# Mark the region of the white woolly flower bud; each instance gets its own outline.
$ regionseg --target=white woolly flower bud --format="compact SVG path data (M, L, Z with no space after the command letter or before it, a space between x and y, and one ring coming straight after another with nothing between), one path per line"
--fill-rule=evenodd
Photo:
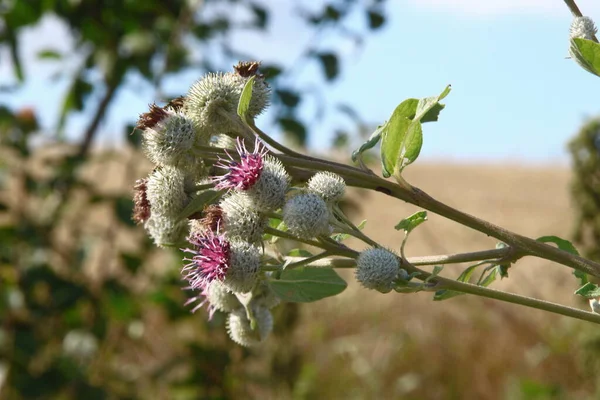
M230 192L231 194L223 198L219 205L221 207L224 232L226 236L231 239L240 239L252 243L260 242L265 227L267 223L267 219L255 210L252 200L242 192Z
M583 15L582 17L575 17L571 24L570 31L569 35L571 39L576 38L580 38L589 40L593 40L594 35L597 33L597 29L592 19Z
M291 179L281 162L277 159L269 155L265 155L263 168L259 178L255 184L246 192L251 199L254 205L259 211L268 212L280 209L285 204L285 196L290 184Z
M230 243L230 264L225 277L222 282L228 289L235 293L246 293L252 290L256 282L260 268L260 253L257 247L245 242L234 241Z
M273 318L270 312L267 308L260 306L256 306L252 308L254 318L256 322L256 330L252 331L251 323L244 308L240 308L229 314L227 321L227 330L230 337L233 341L245 347L255 346L261 343L272 332L273 326Z
M192 85L185 100L184 111L188 116L196 121L204 130L212 132L238 132L240 128L240 122L237 113L237 109L240 97L248 78L240 76L235 73L210 73ZM269 88L262 78L256 77L252 97L248 111L248 117L253 118L262 112L268 106Z
M206 297L210 305L216 309L223 312L231 312L240 307L241 305L237 297L221 282L217 280L213 280L209 285L206 293Z
M166 166L156 170L150 175L146 184L146 195L149 202L151 215L156 215L164 217L176 218L179 214L189 202L189 197L185 191L185 173L176 167Z
M181 113L167 109L165 111L166 116L154 125L145 129L143 137L143 148L148 158L154 163L158 165L170 165L184 167L196 164L195 159L197 158L193 150L195 144L204 145L208 143L208 139L207 135L201 135L196 125L193 120Z
M166 247L175 245L185 239L189 232L189 227L186 220L179 221L159 215L153 215L145 222L144 226L150 236L158 247Z
M357 265L356 272L356 279L360 282L362 286L368 289L373 289L383 293L391 291L394 285L393 281L398 277L400 266L397 256L388 250L379 248L370 248L360 253L356 261Z
M319 172L312 177L311 177L307 184L307 189L323 198L328 203L333 203L341 200L345 192L346 186L345 182L342 177L337 174L329 172Z
M62 344L62 350L65 355L81 360L89 360L95 355L98 349L98 341L94 335L86 331L78 330L70 330L64 338Z
M307 239L329 233L329 211L326 204L322 198L312 193L303 193L295 196L288 200L283 209L283 219L290 232L301 238Z

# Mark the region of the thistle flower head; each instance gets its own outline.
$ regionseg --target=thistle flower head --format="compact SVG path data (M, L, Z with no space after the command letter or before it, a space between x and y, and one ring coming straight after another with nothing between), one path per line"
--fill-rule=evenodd
M215 177L214 180L217 189L232 189L247 190L257 183L260 177L264 166L264 157L267 153L267 149L257 139L254 151L250 153L246 148L245 144L239 137L237 140L236 150L239 156L240 160L236 161L227 151L228 159L221 158L218 164L214 164L218 167L228 171L225 175Z
M592 19L583 15L582 17L574 17L570 27L569 35L571 39L576 38L580 38L589 40L593 40L594 35L597 33L597 29Z
M589 301L590 307L593 313L600 314L600 301L596 298L590 298Z
M256 322L256 330L252 331L251 323L244 308L240 308L230 313L227 320L227 330L230 337L233 341L245 347L251 347L260 344L272 332L273 326L273 318L271 312L265 307L255 305L252 309L253 315Z
M239 156L239 162L228 153L229 158L220 160L216 166L229 171L224 175L213 178L218 189L231 189L246 192L253 205L258 211L267 212L281 208L285 201L285 196L291 180L280 161L266 154L267 150L257 138L253 152L249 152L242 140L238 138L236 149Z
M143 135L142 147L148 158L157 165L170 165L184 167L195 164L196 155L194 153L194 146L208 144L209 137L200 130L195 122L184 114L180 112L176 112L171 109L162 109L162 118L153 125L145 128Z
M159 215L162 217L177 218L183 209L189 202L189 197L185 191L185 183L186 179L185 172L177 168L169 166L165 166L152 172L148 178L146 184L146 195L153 215Z
M391 291L394 285L394 281L398 276L400 268L399 262L397 256L388 250L379 248L370 248L360 253L359 257L357 258L356 279L360 282L362 286L368 289L373 289L385 293Z
M203 289L207 288L209 284L215 280L223 281L231 265L231 246L224 236L209 230L200 232L196 232L187 239L194 247L193 249L187 248L182 251L193 254L191 259L185 257L184 261L190 261L182 270L184 277L189 283L192 289Z
M232 192L221 200L220 207L222 211L223 227L227 237L233 239L240 239L251 243L255 243L260 241L265 227L267 223L267 219L256 210L249 196L244 193L236 192Z
M216 280L220 281L230 290L236 293L244 293L250 291L254 285L259 271L259 253L258 248L243 242L231 242L226 239L225 235L208 230L193 233L187 240L195 247L186 249L182 251L193 254L192 258L185 258L189 263L183 267L182 272L184 279L188 281L192 289L203 289Z
M307 189L323 198L327 203L333 203L341 200L345 192L346 186L345 182L342 177L334 173L328 172L319 172L312 177L311 177L307 184Z
M327 206L322 198L313 193L305 193L294 196L287 201L283 209L283 219L290 232L301 238L307 239L315 237L319 235L329 233L329 211Z
M182 241L188 233L189 229L188 225L185 220L183 221L178 221L174 219L154 214L145 222L144 227L150 236L158 247L166 247L173 246Z

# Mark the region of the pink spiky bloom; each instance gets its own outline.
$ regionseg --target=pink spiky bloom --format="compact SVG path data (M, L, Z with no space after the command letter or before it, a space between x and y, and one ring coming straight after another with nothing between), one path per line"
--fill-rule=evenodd
M227 151L228 159L219 158L219 162L215 166L229 171L224 175L212 178L217 189L232 189L247 190L253 186L259 179L264 165L264 157L268 151L257 138L254 152L249 152L246 148L244 143L238 136L237 140L236 151L238 152L240 160L236 161Z
M231 252L230 243L226 240L224 236L219 234L217 228L217 233L208 230L196 233L187 239L196 248L190 249L181 249L185 252L193 254L193 258L184 258L184 261L190 261L182 269L183 278L189 282L191 289L198 289L205 290L212 281L216 279L222 281L226 275L230 265Z
M192 308L191 312L194 313L201 308L207 303L207 308L209 315L209 320L211 320L214 314L217 310L215 306L211 304L208 300L208 294L209 286L205 285L202 289L201 293L198 295L190 298L185 302L184 306L189 306L187 305L194 303L198 303ZM193 287L187 287L183 290L193 290Z

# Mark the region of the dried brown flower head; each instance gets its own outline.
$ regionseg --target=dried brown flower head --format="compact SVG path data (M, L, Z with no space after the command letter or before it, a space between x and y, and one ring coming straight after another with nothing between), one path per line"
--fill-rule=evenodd
M249 77L254 76L263 77L260 75L258 75L258 71L260 64L260 62L253 61L249 62L244 62L240 61L238 64L233 67L237 74L243 77Z
M140 179L135 182L134 188L134 198L133 196L134 206L132 218L135 222L139 224L143 223L149 219L151 214L150 203L148 199L146 194L147 188L147 179Z

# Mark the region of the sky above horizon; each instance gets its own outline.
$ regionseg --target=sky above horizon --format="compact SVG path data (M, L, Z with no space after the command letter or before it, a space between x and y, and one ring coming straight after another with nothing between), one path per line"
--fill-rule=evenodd
M341 52L342 66L340 78L324 88L328 112L323 120L315 124L310 143L313 149L322 149L330 143L335 128L341 125L351 126L348 119L333 110L335 103L345 103L353 107L364 121L375 126L388 118L398 103L409 97L425 97L439 94L447 84L452 84L452 92L444 101L446 105L438 122L425 124L422 158L443 160L567 164L569 160L566 145L585 120L599 113L597 98L600 80L567 59L568 31L572 16L561 0L388 0L385 7L387 22L381 30L367 36L364 47L359 50L344 42L330 43ZM35 56L39 50L51 47L66 51L70 45L67 32L55 19L46 19L40 27L24 32L27 84L14 93L0 93L0 103L16 108L32 106L38 111L43 127L50 131L56 123L57 110L67 85L67 81L52 82L50 78L56 71L57 64L36 61ZM233 41L261 60L288 62L297 58L311 38L302 24L294 15L293 1L271 1L273 16L268 35L245 35ZM131 122L155 100L153 89L133 77L129 89L120 92L100 130L99 142L107 145L122 139L125 123ZM199 76L192 70L165 81L167 91L184 93ZM70 119L67 128L68 137L78 138L88 116L85 112ZM578 4L583 13L593 18L600 15L600 1L580 0ZM0 54L0 86L13 81L5 52ZM311 84L322 81L316 65L302 71L299 83ZM302 110L303 117L313 118L320 106L309 100ZM365 24L357 14L355 24Z

